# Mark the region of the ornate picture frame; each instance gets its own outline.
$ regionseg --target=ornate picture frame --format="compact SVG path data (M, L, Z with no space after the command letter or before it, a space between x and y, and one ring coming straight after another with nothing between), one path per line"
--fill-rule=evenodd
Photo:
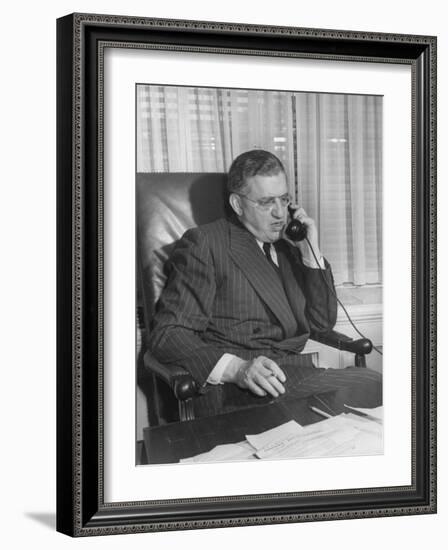
M282 27L85 14L73 14L57 20L57 150L58 312L57 433L57 530L71 536L83 536L231 526L436 513L436 37ZM412 128L411 167L412 271L409 275L412 289L411 352L409 359L411 376L411 483L406 485L233 495L194 496L164 499L153 498L150 487L144 500L106 501L105 494L104 404L105 400L104 327L105 318L104 265L105 211L104 202L104 85L105 77L104 54L107 47L129 50L150 49L169 52L198 52L266 57L401 65L411 67Z

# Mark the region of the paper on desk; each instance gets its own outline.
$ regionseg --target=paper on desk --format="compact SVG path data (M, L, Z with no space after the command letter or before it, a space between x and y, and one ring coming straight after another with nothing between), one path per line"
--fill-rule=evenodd
M268 449L274 451L279 446L283 447L293 440L302 432L303 428L302 426L293 420L292 420L279 426L256 435L246 435L246 439L252 446L255 450Z
M254 449L250 444L243 440L241 443L218 445L210 451L188 458L180 460L180 463L194 463L217 462L240 460L252 460L257 458L254 455Z
M293 426L288 423L258 436L250 436L246 437L256 449L256 456L261 459L312 457L345 456L372 454L378 454L382 452L382 427L368 419L351 414L343 414L305 427ZM283 439L280 434L287 434Z

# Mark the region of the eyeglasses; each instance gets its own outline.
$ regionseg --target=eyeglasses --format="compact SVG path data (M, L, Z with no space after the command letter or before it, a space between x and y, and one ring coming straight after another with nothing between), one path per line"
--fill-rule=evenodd
M275 201L279 200L282 207L286 208L286 207L290 205L292 201L290 195L286 194L279 197L272 197L255 200L251 199L246 195L235 193L240 196L255 204L260 210L267 211L272 209L278 203Z

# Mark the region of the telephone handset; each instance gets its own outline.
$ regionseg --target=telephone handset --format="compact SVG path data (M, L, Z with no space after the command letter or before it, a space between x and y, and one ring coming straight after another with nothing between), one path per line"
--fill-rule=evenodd
M305 239L307 235L307 230L306 225L298 220L293 218L295 209L288 205L288 210L290 215L292 219L286 227L285 232L286 236L292 241L297 242L301 241Z

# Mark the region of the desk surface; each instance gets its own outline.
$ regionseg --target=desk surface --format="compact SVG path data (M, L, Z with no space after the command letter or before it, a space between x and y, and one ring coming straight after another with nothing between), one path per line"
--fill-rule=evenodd
M326 412L330 411L322 402L326 403L335 414L343 413L343 407L334 401L334 392L328 392L318 397L323 401L316 401L315 395L304 399L286 400L278 400L266 405L252 407L225 414L182 422L177 422L144 430L144 440L149 463L154 464L176 463L182 458L187 458L210 450L219 444L236 443L243 440L247 434L256 434L275 427L290 420L295 420L302 425L306 425L323 420L321 416L309 409L311 405L316 406Z

